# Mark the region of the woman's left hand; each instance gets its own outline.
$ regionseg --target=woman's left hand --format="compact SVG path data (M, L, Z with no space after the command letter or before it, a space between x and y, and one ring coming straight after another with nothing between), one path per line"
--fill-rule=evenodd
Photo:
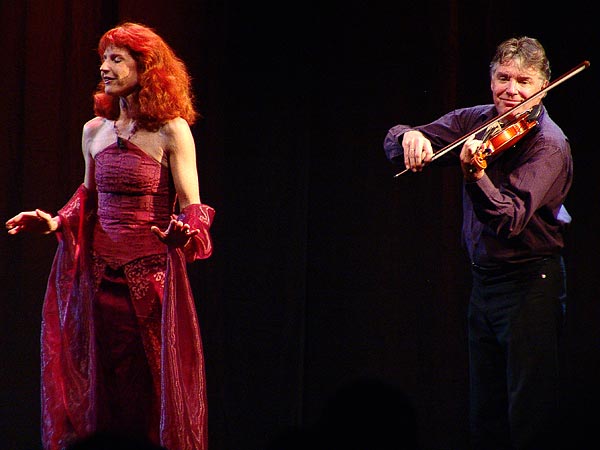
M167 229L163 232L157 226L152 226L151 230L162 242L171 247L184 247L192 237L198 234L199 230L197 229L192 230L189 225L177 220L176 216L172 216L172 217Z

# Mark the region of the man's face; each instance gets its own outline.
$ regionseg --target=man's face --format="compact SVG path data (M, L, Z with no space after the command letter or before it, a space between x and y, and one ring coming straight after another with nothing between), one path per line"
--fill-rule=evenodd
M493 100L499 116L518 105L547 86L548 82L539 71L529 68L521 68L514 59L503 64L498 65L492 75L491 82L491 88L493 96ZM540 99L528 105L525 109L528 109L541 101L541 96ZM515 111L515 115L521 111Z

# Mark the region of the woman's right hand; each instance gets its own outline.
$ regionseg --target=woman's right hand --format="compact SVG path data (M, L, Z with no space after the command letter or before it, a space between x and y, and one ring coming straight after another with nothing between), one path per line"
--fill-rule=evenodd
M59 227L59 220L58 216L54 217L41 210L37 209L34 211L28 211L22 212L10 219L5 224L9 234L17 234L23 231L39 234L48 234L56 231Z

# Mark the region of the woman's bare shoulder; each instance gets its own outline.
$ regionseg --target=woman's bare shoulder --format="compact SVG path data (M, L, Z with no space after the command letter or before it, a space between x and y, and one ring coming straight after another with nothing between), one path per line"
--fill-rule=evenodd
M171 119L166 122L162 125L160 130L163 135L167 136L176 136L181 133L189 133L190 129L189 125L187 121L180 117L175 118Z
M163 147L167 153L179 152L184 152L191 148L193 151L194 147L194 139L189 124L182 118L178 117L168 121L162 125L159 131Z
M84 136L89 137L96 135L100 130L104 129L107 125L108 119L101 117L94 117L86 122L83 127Z

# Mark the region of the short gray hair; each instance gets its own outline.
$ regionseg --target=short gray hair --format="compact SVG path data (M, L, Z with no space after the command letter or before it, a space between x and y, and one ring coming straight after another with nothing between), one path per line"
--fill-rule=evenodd
M497 66L514 59L521 68L530 68L538 71L545 80L549 80L551 75L550 64L546 56L545 50L538 40L534 38L523 36L524 37L509 38L498 45L496 52L490 64L490 74L493 74Z

